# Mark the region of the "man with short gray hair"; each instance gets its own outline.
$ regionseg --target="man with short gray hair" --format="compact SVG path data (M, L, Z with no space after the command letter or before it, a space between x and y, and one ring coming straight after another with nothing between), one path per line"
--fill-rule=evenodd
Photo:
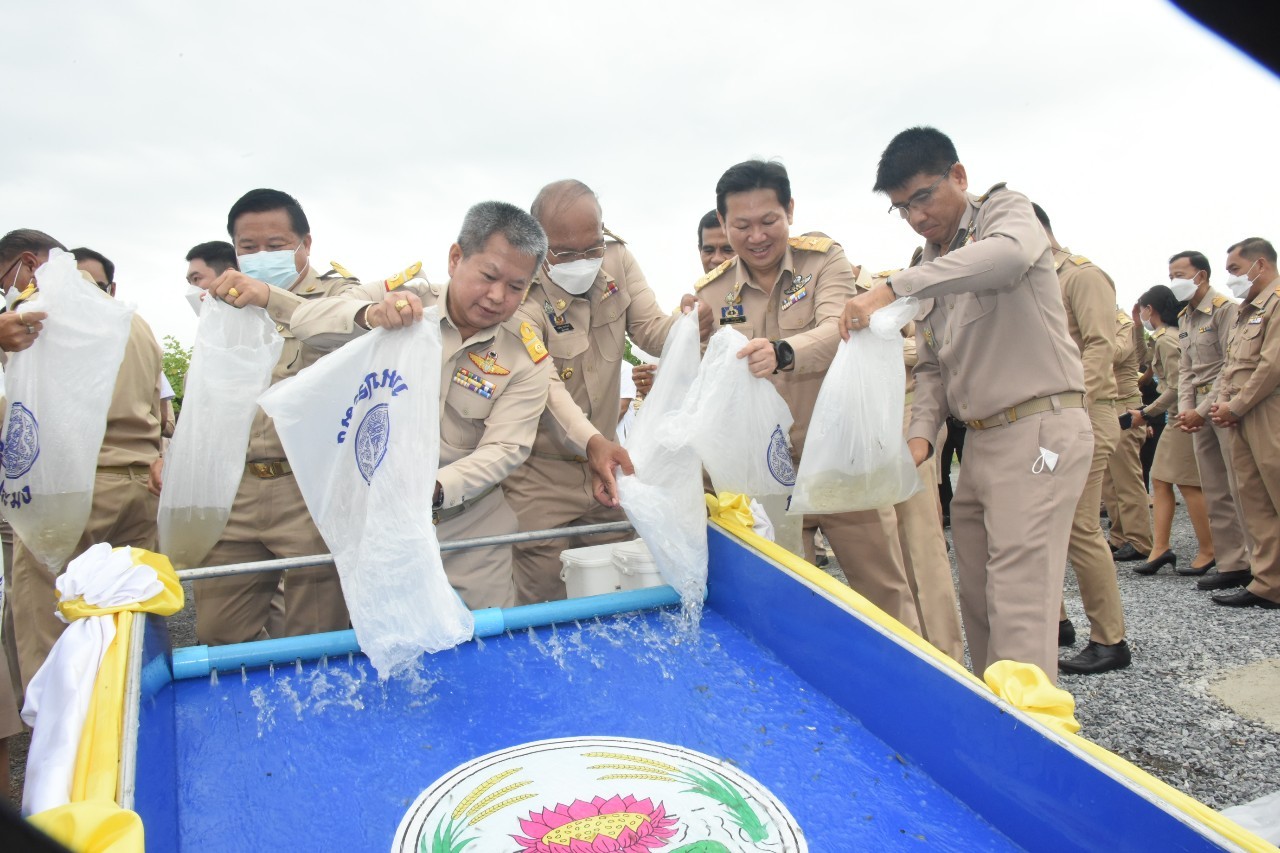
M338 297L311 301L294 312L291 328L302 341L328 351L377 327L395 330L422 320L424 306L438 306L443 345L440 399L440 455L433 514L440 542L515 533L519 523L502 489L502 481L523 462L532 448L551 382L551 359L533 327L513 316L547 250L547 238L537 221L523 210L502 202L489 201L472 206L448 255L449 283L431 284L417 274L402 285L394 280L360 286ZM516 602L509 545L447 552L442 559L448 580L470 608L509 607Z

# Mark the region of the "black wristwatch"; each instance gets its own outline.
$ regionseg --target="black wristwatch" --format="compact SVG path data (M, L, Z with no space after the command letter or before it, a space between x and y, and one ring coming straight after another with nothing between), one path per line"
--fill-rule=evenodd
M432 508L437 510L441 508L443 503L444 497L442 486L439 482L437 482L435 492L433 498Z
M772 341L772 345L775 354L776 366L773 372L776 373L780 371L790 369L794 363L794 351L790 344L785 341Z

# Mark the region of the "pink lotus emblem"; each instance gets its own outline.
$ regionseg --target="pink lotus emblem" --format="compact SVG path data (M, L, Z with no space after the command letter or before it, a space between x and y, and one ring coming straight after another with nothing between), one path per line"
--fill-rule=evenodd
M528 819L520 819L521 828L529 837L513 835L513 839L522 845L521 853L646 853L665 846L675 833L676 817L666 817L665 808L661 801L655 808L650 798L638 801L631 795L621 797L615 795L607 800L597 796L589 802L577 799L570 805L557 804L554 810L545 808L539 812L531 811Z

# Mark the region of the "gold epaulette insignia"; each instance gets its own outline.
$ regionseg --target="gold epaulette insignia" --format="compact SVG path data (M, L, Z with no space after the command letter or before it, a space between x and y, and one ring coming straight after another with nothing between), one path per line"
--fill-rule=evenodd
M1212 307L1217 308L1229 303L1231 301L1226 296L1220 295L1215 295L1212 300Z
M1090 263L1089 259L1083 256L1079 255L1073 255L1069 258L1074 264L1078 266L1082 266L1085 264Z
M11 306L10 310L14 309L37 294L38 291L36 282L31 282L21 293Z
M341 276L345 278L354 279L355 277L341 264L335 261L330 261L330 267Z
M1181 318L1189 313L1192 307L1189 302L1184 308L1180 310L1177 316Z
M828 252L835 242L832 238L824 236L801 236L789 238L788 243L794 249L814 251L822 253Z
M602 233L613 240L622 245L626 245L626 241L618 235L602 225Z
M524 321L520 327L520 333L525 347L532 361L536 364L548 357L548 351L531 323Z
M890 269L875 273L872 277L878 279L886 279L901 270L899 269Z
M403 270L384 280L384 289L389 292L394 290L401 286L414 277L421 271L422 266L421 262L416 262Z
M1119 321L1132 320L1131 316L1125 312L1117 308L1116 313L1117 320Z
M694 288L695 293L724 273L727 268L734 262L735 258L730 258L717 267L707 273L695 283Z
M1006 188L1007 184L1006 182L1001 182L994 185L978 199L978 204L980 205L990 198L993 194Z

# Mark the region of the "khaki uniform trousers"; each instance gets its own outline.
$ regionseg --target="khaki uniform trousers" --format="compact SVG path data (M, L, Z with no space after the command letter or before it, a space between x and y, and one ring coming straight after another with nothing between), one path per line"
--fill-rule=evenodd
M1253 579L1247 588L1251 593L1280 604L1280 394L1274 394L1259 403L1242 418L1240 424L1233 429L1232 460L1240 501L1239 507L1252 543L1252 563Z
M1140 453L1146 438L1146 427L1136 427L1126 430L1121 430L1117 444L1110 458L1104 480L1103 499L1110 521L1110 544L1118 549L1127 542L1144 555L1149 554L1153 545L1149 496L1144 483ZM1114 405L1117 418L1129 409L1141 407L1140 397L1118 402Z
M10 666L10 653L13 648L11 621L6 597L4 609L4 626L0 634L0 740L21 732L24 727L19 714L20 707L18 699L21 684L17 679L16 655L14 655L15 664ZM9 544L5 544L0 558L4 579L3 591L7 593L11 588L10 553L11 549ZM5 529L9 525L0 523ZM0 770L8 771L8 767Z
M585 463L531 455L502 485L519 521L521 532L621 521L627 520L622 510L602 507L593 496L590 470ZM623 531L618 533L520 543L513 546L513 564L517 603L522 605L564 599L568 593L561 578L561 550L635 539L635 532Z
M195 581L196 635L201 644L219 645L267 638L273 598L283 577L285 608L282 637L346 629L350 623L336 568L330 565L282 572L265 572ZM206 567L328 553L329 549L313 523L293 475L260 478L246 471L241 480L223 536L203 562Z
M514 606L516 599L513 577L511 545L443 552L442 559L446 575L451 585L470 609ZM489 536L513 534L518 530L518 519L504 496L502 488L498 487L461 513L438 523L436 530L439 543Z
M1124 621L1118 586L1116 565L1101 530L1099 515L1103 478L1121 433L1112 402L1095 402L1088 408L1094 439L1092 458L1086 481L1077 503L1071 526L1068 556L1077 578L1084 608L1091 624L1091 641L1112 646L1125 638ZM1060 610L1060 618L1066 619L1065 604Z
M156 519L159 500L147 490L148 465L130 465L130 473L96 473L91 511L85 530L72 553L76 557L94 544L109 543L114 547L131 546L154 551L157 547ZM57 597L54 574L35 557L20 541L16 539L14 546L13 587L6 596L6 606L12 608L13 620L22 686L24 691L67 625L56 616Z
M959 604L974 671L980 676L991 663L1005 659L1035 664L1053 681L1057 673L1057 610L1051 605L1060 600L1072 520L1091 465L1093 440L1087 413L1082 409L1063 409L1023 418L1004 426L967 432L963 470L952 505L951 526L959 579ZM1053 471L1038 463L1042 447L1060 454Z
M1250 569L1250 545L1242 519L1231 449L1233 439L1232 430L1219 428L1206 418L1206 423L1200 430L1192 434L1195 453L1208 513L1218 573L1223 573ZM1197 394L1197 408L1207 395Z
M812 563L815 557L814 534L818 529L825 535L850 587L883 611L917 634L922 633L915 599L905 568L902 548L899 542L897 515L892 507L875 510L815 515L805 515L803 519L803 539L807 560Z

